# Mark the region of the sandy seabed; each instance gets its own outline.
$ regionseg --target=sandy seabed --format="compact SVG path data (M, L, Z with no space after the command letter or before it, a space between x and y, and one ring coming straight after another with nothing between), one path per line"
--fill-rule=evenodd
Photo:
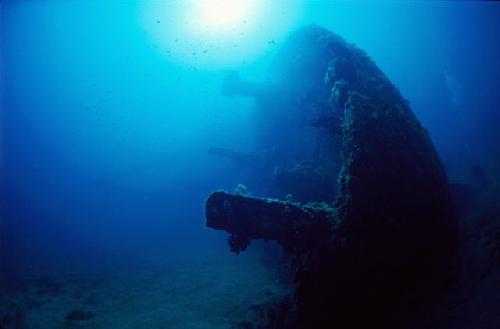
M262 304L276 298L281 298L290 293L290 287L281 280L279 271L263 264L255 250L242 255L216 254L195 259L183 259L149 262L132 269L96 274L86 277L76 274L66 274L55 277L39 278L17 290L7 289L0 298L0 329L22 328L35 329L70 328L116 328L187 329L234 328L236 323L255 316L255 305Z

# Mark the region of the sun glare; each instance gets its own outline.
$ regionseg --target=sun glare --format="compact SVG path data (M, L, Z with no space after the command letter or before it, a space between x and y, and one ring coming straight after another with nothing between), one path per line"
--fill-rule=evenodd
M288 1L285 8L282 1L260 0L171 0L169 1L144 1L142 7L142 21L144 25L145 35L155 47L156 51L161 53L172 60L199 67L233 67L256 58L274 47L283 37L289 33L300 12L299 0Z
M227 27L245 20L243 19L254 10L255 1L249 0L201 0L198 2L198 6L201 21L213 28Z

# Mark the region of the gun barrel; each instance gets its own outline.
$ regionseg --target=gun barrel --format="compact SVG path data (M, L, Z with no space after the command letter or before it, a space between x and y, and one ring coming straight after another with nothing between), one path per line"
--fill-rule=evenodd
M252 155L242 152L235 151L230 149L217 147L210 147L208 151L209 154L212 155L232 160L236 162L246 163L250 163L252 161L253 157Z

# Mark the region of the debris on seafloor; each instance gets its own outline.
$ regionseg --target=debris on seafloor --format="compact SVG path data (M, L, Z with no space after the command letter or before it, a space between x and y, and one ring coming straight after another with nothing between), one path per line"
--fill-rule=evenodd
M207 226L229 232L231 249L237 252L244 251L252 239L275 240L302 261L297 262L295 299L292 307L288 307L282 328L357 328L364 325L394 327L405 327L408 320L420 306L439 297L448 280L456 243L457 225L449 186L445 172L429 136L397 89L363 51L348 43L336 35L320 27L310 26L293 35L278 56L282 71L291 70L290 75L305 72L302 84L330 90L326 99L340 116L340 125L327 123L321 124L317 119L311 129L341 129L328 136L341 139L339 185L337 195L327 203L306 204L218 192L213 193L207 200L206 207Z

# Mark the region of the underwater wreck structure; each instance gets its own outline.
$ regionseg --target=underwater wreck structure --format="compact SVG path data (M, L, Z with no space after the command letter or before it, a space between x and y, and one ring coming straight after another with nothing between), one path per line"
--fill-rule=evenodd
M286 200L254 197L217 191L208 197L206 204L206 226L230 233L228 241L232 250L238 252L244 250L252 239L275 240L296 258L296 287L293 314L283 324L284 328L328 328L338 325L339 329L367 324L399 327L413 315L421 304L437 296L446 283L455 248L457 227L451 195L446 175L431 140L398 90L364 52L329 31L317 26L309 26L294 33L277 58L288 63L285 67L304 72L304 79L309 79L328 92L317 93L316 97L326 97L323 101L329 104L327 110L335 114L321 122L321 117L313 123L316 129L329 129L333 138L340 138L340 168L337 180L338 188L336 197L325 203L302 203Z

